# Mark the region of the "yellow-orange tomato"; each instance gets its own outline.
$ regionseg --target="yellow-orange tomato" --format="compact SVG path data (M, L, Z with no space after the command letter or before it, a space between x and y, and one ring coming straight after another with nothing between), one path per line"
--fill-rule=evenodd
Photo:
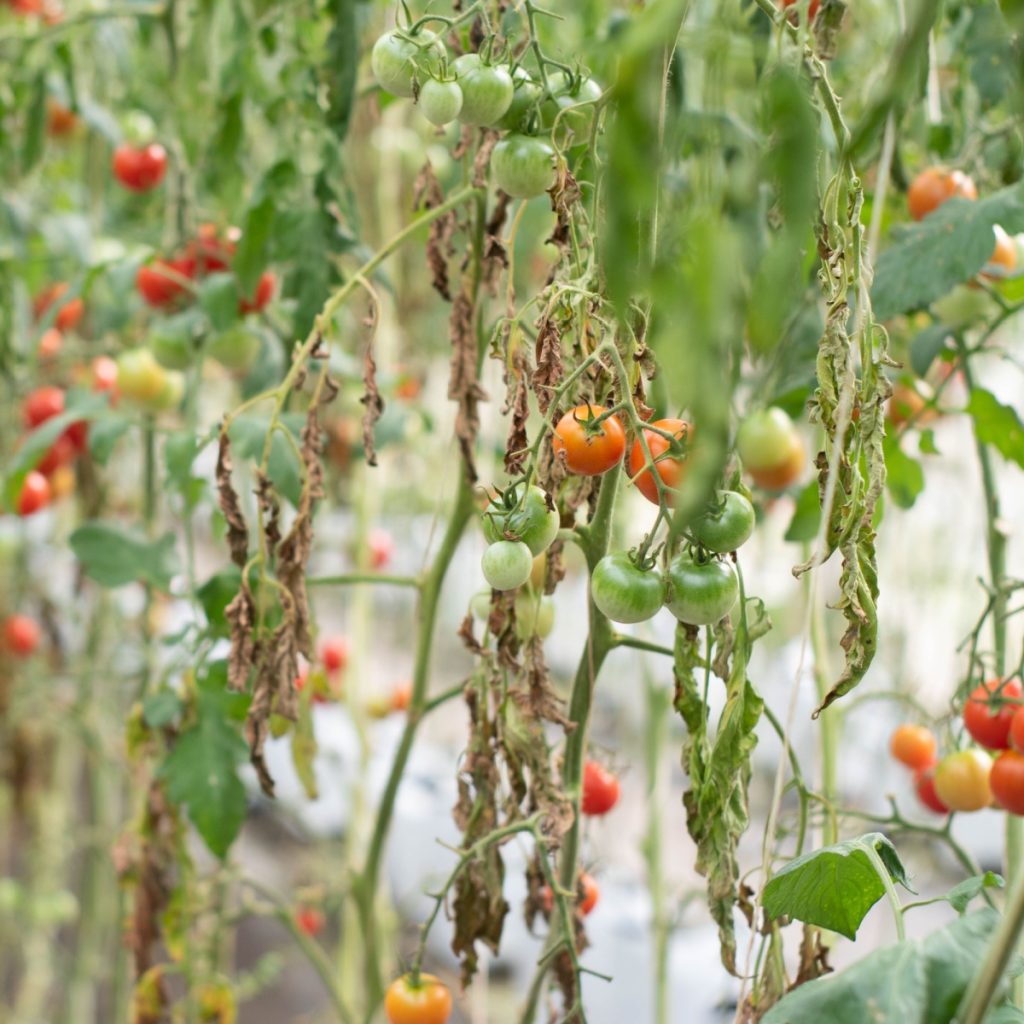
M1002 227L996 224L993 228L996 241L994 249L986 267L998 271L992 274L987 268L981 275L991 280L996 280L1015 271L1017 264L1017 253L1016 246L1013 240Z
M910 768L917 770L929 767L935 763L937 754L937 741L929 729L919 725L906 723L899 726L893 733L890 743L890 749L894 758Z
M672 435L672 440L652 430L644 429L643 434L654 463L654 468L667 491L666 501L669 506L673 505L672 492L678 489L686 473L687 463L682 454L678 457L667 454L675 442L687 448L692 438L692 427L684 420L671 418L654 421L653 426ZM655 504L659 503L657 483L650 468L644 469L647 460L639 437L631 448L629 459L629 473L635 485L648 500Z
M412 686L408 682L397 684L392 691L390 705L392 711L399 712L407 710L411 702L412 694Z
M414 985L411 975L405 975L393 981L386 992L384 1004L389 1024L446 1024L451 1013L452 999L448 988L435 976L423 973L419 977L419 983Z
M564 458L568 470L574 474L591 476L603 474L620 462L625 452L626 443L625 432L619 420L613 416L603 420L599 426L593 427L592 422L606 413L608 409L597 405L582 405L570 410L562 416L555 428L552 446L556 455Z
M942 804L954 811L976 811L988 807L992 801L992 792L990 787L991 757L981 749L970 749L949 754L937 764L934 775L935 791Z
M75 474L70 465L59 465L49 476L52 497L53 501L61 500L69 496L75 490Z
M949 199L955 196L971 200L977 199L977 189L972 179L962 172L933 167L921 172L912 182L907 194L908 208L913 219L920 220L927 216Z
M37 350L38 359L42 362L47 362L56 358L59 354L63 345L63 335L57 328L52 327L44 331L39 340Z

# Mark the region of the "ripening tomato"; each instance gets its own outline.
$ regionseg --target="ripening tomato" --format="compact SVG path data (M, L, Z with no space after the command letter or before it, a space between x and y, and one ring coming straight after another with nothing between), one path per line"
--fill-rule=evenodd
M390 699L390 710L393 712L402 712L407 710L411 704L412 694L412 687L410 683L406 682L397 684L393 688Z
M914 220L920 220L927 216L949 199L955 196L970 200L976 200L978 195L975 184L969 176L959 171L951 171L937 167L931 167L919 173L912 182L908 190L907 197L909 212Z
M582 786L581 809L583 814L590 816L597 816L606 814L614 808L620 798L620 784L616 776L597 761L589 760L584 763Z
M935 413L928 403L931 397L930 388L923 380L912 383L900 382L894 388L887 405L887 417L893 427L899 429L909 424L922 425L934 419Z
M138 148L124 142L115 149L112 163L114 175L122 185L133 191L141 192L148 191L158 186L163 179L167 169L167 153L163 146L154 143Z
M326 922L325 916L319 909L312 907L301 907L295 913L296 926L305 934L311 937L315 937L324 929Z
M581 872L579 879L577 895L579 909L582 916L587 916L594 908L599 900L600 892L598 884L588 872ZM554 907L554 894L550 886L545 885L542 894L542 900L545 911L550 914ZM579 889L582 889L582 899L579 898Z
M272 301L276 288L276 275L269 270L262 273L252 297L248 299L242 298L239 302L239 310L242 315L260 312Z
M51 501L56 502L70 496L75 491L76 479L74 471L70 465L63 465L56 468L49 478L51 489Z
M937 759L937 742L931 731L924 726L908 723L899 726L894 732L890 741L890 750L894 758L911 769L920 770L933 766Z
M934 766L915 771L914 778L915 791L920 802L927 808L938 814L945 815L949 813L949 809L938 796L935 786L935 773Z
M726 491L718 494L716 499L705 513L694 521L691 528L694 538L707 550L717 553L725 553L735 551L747 541L752 534L755 526L755 513L753 507L746 497L736 492Z
M74 330L82 320L85 311L84 302L81 297L75 297L60 304L53 321L53 326L59 330L65 332ZM58 303L70 287L66 282L59 282L50 286L37 295L33 304L35 320L42 320L53 306Z
M47 477L51 477L55 471L73 461L77 453L76 445L70 436L66 432L61 434L41 458L35 467L40 472Z
M965 727L974 740L988 749L1006 749L1009 745L1011 725L1014 717L1021 704L1022 690L1018 681L1012 679L1003 681L997 679L987 681L974 689L965 702L963 713Z
M674 616L682 622L691 625L713 625L728 615L738 599L739 587L735 570L731 562L715 559L699 562L681 551L670 563L665 585L665 603Z
M1014 241L1000 225L994 225L993 229L996 241L995 247L982 276L992 280L997 280L1013 272L1017 265L1017 249Z
M541 488L531 485L523 496L521 483L491 501L483 515L483 528L486 539L492 543L510 537L520 540L528 546L533 556L537 556L547 549L557 536L560 525L560 518L556 509L549 506L548 498Z
M590 476L603 474L619 463L624 455L626 443L625 432L619 420L613 416L608 416L596 427L593 422L603 416L608 411L601 405L581 405L565 413L556 425L552 442L553 452L559 457L564 456L566 466L571 473Z
M60 388L55 386L44 386L30 393L26 398L22 407L22 419L25 426L30 429L63 412L65 403L64 391Z
M189 292L188 280L193 279L195 272L195 265L190 259L181 258L169 260L156 259L151 264L140 266L136 278L136 288L147 305L157 308L166 308L174 305Z
M990 754L978 749L969 749L947 755L935 767L935 791L939 800L952 811L976 811L988 807L993 799L989 781L992 763Z
M17 499L16 510L20 516L25 517L34 514L49 504L51 497L51 489L50 484L46 477L36 469L26 475Z
M692 440L692 427L685 420L670 418L655 421L650 425L671 435L671 439L653 430L644 428L643 435L654 463L654 468L667 491L666 502L671 507L674 503L673 494L681 485L687 469L686 459ZM648 500L655 504L660 504L657 483L647 464L642 442L637 438L630 451L628 470L633 483Z
M39 645L42 634L40 627L35 620L25 614L12 614L4 621L4 638L5 646L9 652L20 658L28 657L35 652Z
M421 973L417 982L410 973L391 982L385 996L384 1005L389 1024L446 1024L452 1011L452 999L448 988L434 975Z
M347 638L340 636L326 638L321 645L321 657L325 668L329 673L338 672L344 669L348 663L350 654L350 649Z
M998 755L993 763L989 780L993 797L1002 808L1015 815L1024 815L1024 754L1013 750L1005 750Z
M52 97L47 97L47 115L46 130L48 135L53 138L63 138L73 133L78 125L78 119L74 112Z
M626 552L616 552L604 556L596 565L591 576L591 598L599 611L614 622L623 623L633 623L645 621L653 617L662 607L664 596L664 588L661 576L656 569L639 567Z
M161 404L161 397L171 373L160 366L151 352L146 347L123 351L117 359L119 392L125 397L141 405L149 407Z
M737 433L736 446L744 467L758 486L768 490L783 490L799 478L804 467L806 455L802 439L788 414L778 407L771 407L752 414L743 421Z

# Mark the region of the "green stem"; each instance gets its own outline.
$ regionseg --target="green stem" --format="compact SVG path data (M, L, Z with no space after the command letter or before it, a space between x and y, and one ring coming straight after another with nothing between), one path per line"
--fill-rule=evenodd
M316 577L311 577L306 580L307 586L340 586L364 584L374 584L416 588L422 586L422 580L418 577L395 575L390 575L368 572Z
M864 847L872 865L882 882L888 899L892 908L896 927L898 941L903 942L905 938L905 928L903 914L903 908L888 870L873 846L868 845Z

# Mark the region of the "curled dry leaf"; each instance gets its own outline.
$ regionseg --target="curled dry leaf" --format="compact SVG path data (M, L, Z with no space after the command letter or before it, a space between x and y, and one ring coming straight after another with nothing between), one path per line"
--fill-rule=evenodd
M499 192L496 203L486 224L482 258L483 283L492 295L497 295L498 286L502 273L508 269L509 259L507 251L501 236L501 231L507 216L508 209L511 199L505 192Z
M458 403L455 424L455 432L458 439L466 476L469 483L475 483L477 479L474 456L474 448L479 426L478 403L488 397L478 382L477 341L475 323L475 304L472 298L472 286L466 277L461 291L454 301L449 320L449 330L452 349L448 397Z
M218 457L216 468L216 477L219 505L227 523L227 539L232 561L242 569L248 560L248 551L249 537L247 525L241 509L239 499L231 481L232 464L230 450L230 443L226 429L222 429L219 439Z
M561 384L565 376L562 358L561 334L551 315L547 312L538 323L535 347L535 368L532 378L532 383L537 395L538 404L542 413L547 413L553 393Z
M454 254L453 238L458 224L458 216L454 209L430 224L426 252L434 289L448 302L452 299L448 269L448 263ZM428 210L443 204L444 195L431 163L427 159L414 182L414 208L422 207Z
M372 334L364 351L363 368L364 393L360 400L364 407L364 413L362 419L362 434L366 463L370 466L376 466L377 462L374 438L374 428L384 411L384 402L380 394L376 378L376 365L373 353Z
M573 215L573 209L579 202L581 193L578 183L564 162L560 162L555 183L550 191L552 208L556 216L556 223L547 242L556 246L564 257L571 250L571 227Z
M239 591L225 609L225 616L230 626L230 650L228 662L228 685L231 690L243 691L247 688L250 674L260 654L262 644L255 634L255 618L256 610L248 579L243 577Z

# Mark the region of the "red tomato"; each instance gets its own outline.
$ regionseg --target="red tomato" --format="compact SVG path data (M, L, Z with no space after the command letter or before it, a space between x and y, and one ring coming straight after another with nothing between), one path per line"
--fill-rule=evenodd
M890 749L893 757L911 769L920 770L933 766L937 759L937 742L932 732L923 726L912 724L903 724L896 729L891 738Z
M51 487L46 477L36 469L27 473L17 500L16 509L20 516L26 517L37 512L49 504L51 497Z
M22 419L25 426L30 429L34 428L49 419L63 412L65 403L64 390L54 386L44 386L30 393L26 398L22 407Z
M927 808L939 814L949 814L949 809L939 797L936 791L934 767L929 767L914 773L914 783L917 796L921 803Z
M349 659L350 650L348 641L343 637L339 636L325 639L321 647L321 656L325 669L330 673L337 672L345 668Z
M52 327L44 331L39 340L37 348L37 357L40 362L50 362L58 356L63 346L63 336L60 330Z
M989 780L993 796L1000 806L1014 815L1024 815L1024 755L1014 750L1006 750L999 754L993 763Z
M276 289L276 277L273 272L267 271L261 275L252 299L241 299L239 303L239 310L243 315L262 311L272 300Z
M187 286L181 278L193 279L195 272L195 264L186 258L168 260L155 260L152 264L140 266L136 279L136 287L145 302L152 307L161 308L172 306L188 292Z
M295 919L296 923L300 930L308 936L315 937L324 929L326 921L324 914L318 909L313 907L303 907L296 910Z
M951 171L937 167L931 167L921 172L912 182L907 194L909 212L914 220L920 220L930 214L947 200L955 196L975 201L978 195L976 187L972 179L961 171Z
M384 1005L389 1024L446 1024L451 1014L452 1004L451 994L445 985L433 975L420 973L418 984L414 984L411 975L406 975L395 980L388 988L385 998Z
M167 167L167 154L163 146L155 143L139 148L127 144L121 144L115 149L113 157L113 172L120 183L130 190L140 192L148 191L159 185L165 175Z
M196 238L188 245L187 254L195 263L198 275L229 271L231 261L235 253L240 232L235 228L228 228L223 239L219 233L217 227L212 224L206 223L199 226Z
M608 411L603 407L596 405L581 405L565 413L561 418L555 428L552 446L557 457L564 455L566 467L572 473L589 476L603 474L620 462L625 452L626 441L625 432L619 420L615 416L604 419L598 428L591 427L591 421L600 417Z
M581 808L583 814L591 816L605 815L618 803L620 793L619 780L600 763L591 760L584 763Z
M1010 738L1011 746L1019 751L1024 752L1024 707L1022 707L1015 712L1011 721Z
M24 614L13 614L4 621L4 639L6 648L14 655L21 658L30 656L38 648L41 638L41 629L34 619Z
M75 329L81 321L85 311L84 302L79 296L60 304L52 325L61 331L70 331ZM59 282L50 286L36 296L33 306L36 320L42 320L52 306L59 301L68 290L69 286L66 282Z
M669 492L666 496L668 506L673 505L672 491L679 489L687 469L685 457L666 456L673 444L663 436L651 430L645 429L644 436L652 457L655 461L655 470ZM633 482L645 497L654 504L659 504L657 484L650 469L645 469L646 459L641 442L638 438L633 444L630 454L628 469ZM671 433L675 441L687 447L691 444L692 428L685 420L668 418L656 421L651 425Z
M391 535L385 530L374 528L369 532L368 543L370 551L370 564L375 569L383 569L391 562L395 548L395 543Z
M1011 724L1017 709L1021 706L1022 688L1016 680L991 680L974 688L965 703L963 714L965 726L970 735L980 744L990 749L1006 749L1009 745Z

